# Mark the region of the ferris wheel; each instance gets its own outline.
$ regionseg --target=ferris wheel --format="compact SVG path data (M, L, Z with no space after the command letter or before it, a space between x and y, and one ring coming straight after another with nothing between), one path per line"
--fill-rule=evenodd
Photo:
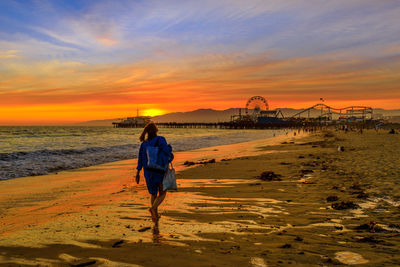
M261 113L259 112L266 111L270 108L269 107L267 100L263 97L259 96L253 96L247 101L245 110L247 115L252 116L256 116Z

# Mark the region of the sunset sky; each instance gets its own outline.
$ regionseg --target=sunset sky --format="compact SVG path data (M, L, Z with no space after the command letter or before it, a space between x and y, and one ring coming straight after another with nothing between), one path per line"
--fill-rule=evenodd
M1 0L0 5L0 125L17 124L45 124L116 118L135 115L138 106L142 115L157 115L161 113L192 110L200 108L226 109L232 107L243 107L250 96L259 95L267 99L271 108L283 107L302 108L317 103L322 96L328 105L339 108L351 105L364 105L376 108L400 109L400 0L290 0L286 1L250 0L175 1L163 0L97 1Z

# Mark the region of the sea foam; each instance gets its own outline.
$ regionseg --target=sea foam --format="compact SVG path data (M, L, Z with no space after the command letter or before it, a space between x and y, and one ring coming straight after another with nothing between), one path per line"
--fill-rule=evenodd
M127 138L126 131L122 136L118 136L118 131L114 130L107 136L101 136L101 140L95 140L100 137L92 133L84 135L86 130L77 133L75 128L73 135L67 131L60 140L60 135L55 131L53 136L47 130L46 135L46 139L39 141L32 142L32 151L29 150L29 142L15 151L0 153L0 180L4 180L13 178L48 174L60 171L85 167L110 162L135 158L137 157L140 144L136 141L139 131L134 129L134 136L129 136L132 141L137 143L130 144L112 145L116 143L115 140ZM206 147L244 142L259 139L271 137L275 134L282 134L284 131L261 130L255 131L227 130L198 130L162 129L167 140L172 146L174 152L183 151ZM68 147L64 149L60 149L61 146ZM24 151L17 151L25 148L28 148ZM32 138L30 134L25 138ZM107 144L99 147L98 144ZM83 135L85 142L81 141ZM46 149L36 149L42 147ZM52 149L55 145L56 149ZM12 150L12 147L7 149Z

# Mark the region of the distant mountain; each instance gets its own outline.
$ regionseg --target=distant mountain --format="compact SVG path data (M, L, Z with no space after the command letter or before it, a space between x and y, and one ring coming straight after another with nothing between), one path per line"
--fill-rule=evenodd
M374 114L383 114L381 115L386 117L389 116L400 116L400 109L388 110L377 108L379 109L374 109Z
M170 113L158 116L152 118L152 121L157 122L223 122L230 121L231 116L239 113L239 108L232 108L230 109L224 110L204 109L200 109L192 111L186 112L180 112ZM243 113L245 111L242 109Z
M112 119L98 120L87 121L85 122L75 123L72 125L77 126L112 126L112 122L118 122L122 120L122 118L117 118L116 119Z
M153 117L151 121L158 122L229 122L232 115L238 115L240 108L231 108L224 110L204 109L200 109L192 111L186 112L175 112ZM117 122L122 120L123 119L119 118L114 119L96 120L73 124L79 126L112 126L112 122ZM400 116L400 109L392 110L378 109L374 109L374 114L384 117ZM305 109L280 108L285 118L286 117L290 117ZM310 111L310 117L316 117L320 115L320 110L314 109ZM245 113L245 109L241 108L242 115L246 114ZM304 117L305 113L301 116Z

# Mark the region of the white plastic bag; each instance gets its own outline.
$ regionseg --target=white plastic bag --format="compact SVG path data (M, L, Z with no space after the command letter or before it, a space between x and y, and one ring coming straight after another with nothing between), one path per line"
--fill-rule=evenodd
M164 178L163 179L163 190L166 191L177 191L177 187L176 180L175 170L172 165L172 163L171 163L165 174Z

